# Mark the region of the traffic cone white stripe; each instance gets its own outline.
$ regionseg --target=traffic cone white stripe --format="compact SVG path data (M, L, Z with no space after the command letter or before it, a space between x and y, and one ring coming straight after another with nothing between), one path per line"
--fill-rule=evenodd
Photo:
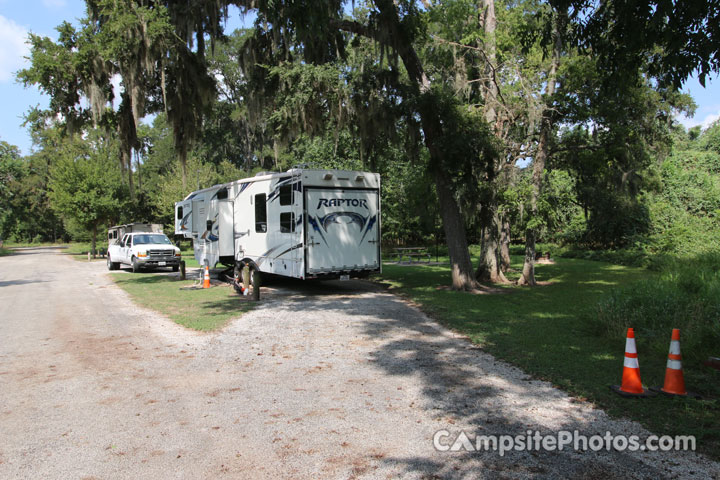
M671 369L678 370L682 370L682 365L681 361L677 360L668 359L667 363L666 368Z
M672 340L670 345L669 354L677 355L681 355L680 346L680 345L679 341Z
M637 358L627 357L625 357L624 362L624 367L635 369L639 369L639 363Z
M636 344L635 343L635 339L633 338L627 338L626 341L625 353L628 354L637 354Z

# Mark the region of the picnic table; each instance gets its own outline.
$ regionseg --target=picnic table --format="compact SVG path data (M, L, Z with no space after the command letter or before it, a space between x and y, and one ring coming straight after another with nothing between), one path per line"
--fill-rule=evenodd
M407 257L409 262L412 263L414 258L417 258L419 262L422 257L427 257L427 262L430 264L431 256L426 247L396 247L394 250L395 255L397 255L397 262L401 263L403 257Z

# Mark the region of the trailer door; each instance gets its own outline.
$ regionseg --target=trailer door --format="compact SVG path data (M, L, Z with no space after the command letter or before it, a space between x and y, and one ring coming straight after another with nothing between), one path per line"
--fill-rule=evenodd
M228 200L218 201L218 228L219 256L234 256L234 221L233 202Z
M306 188L305 193L306 218L305 225L307 252L307 274L361 270L371 270L380 268L379 217L379 196L377 190L343 189L320 189Z

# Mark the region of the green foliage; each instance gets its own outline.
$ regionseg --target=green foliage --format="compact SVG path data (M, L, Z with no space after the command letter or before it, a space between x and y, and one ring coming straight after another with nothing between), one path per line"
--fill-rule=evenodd
M598 304L596 312L590 317L599 333L614 338L621 338L628 327L634 327L639 338L643 338L647 347L653 354L660 355L667 352L670 333L673 327L681 329L683 354L686 360L697 362L717 353L716 349L720 342L720 260L720 254L716 253L674 260L668 263L659 278L653 278L625 288L616 290Z
M64 234L62 223L50 208L47 192L47 186L49 179L49 157L42 152L24 158L20 157L17 148L2 142L0 146L0 236L6 239L23 242L55 241Z
M720 120L716 120L713 124L708 127L703 133L699 141L701 146L706 150L708 150L720 155ZM720 172L720 163L716 162L714 164L715 168L714 172Z
M54 152L56 159L50 170L49 197L53 209L66 219L71 220L89 232L97 233L98 229L103 223L118 217L123 209L126 197L126 192L121 183L120 172L116 162L118 145L100 136L83 141L79 139L62 142Z
M10 231L13 225L17 220L17 214L14 210L14 199L16 187L24 175L25 169L20 159L19 149L1 140L0 145L0 238L7 238Z

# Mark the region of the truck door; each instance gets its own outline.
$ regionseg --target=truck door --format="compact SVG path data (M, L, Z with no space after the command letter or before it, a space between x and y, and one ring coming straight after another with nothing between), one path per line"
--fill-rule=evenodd
M120 257L121 255L120 261L124 262L125 263L129 262L128 252L130 251L130 247L129 242L131 242L131 238L133 238L129 235L125 235L122 240L122 246L120 250Z
M192 200L185 200L175 203L175 235L181 235L190 236L192 225Z
M318 189L306 188L305 199L307 218L305 222L307 253L307 274L317 273L371 269L377 269L380 265L379 230L379 196L377 190L346 189Z

